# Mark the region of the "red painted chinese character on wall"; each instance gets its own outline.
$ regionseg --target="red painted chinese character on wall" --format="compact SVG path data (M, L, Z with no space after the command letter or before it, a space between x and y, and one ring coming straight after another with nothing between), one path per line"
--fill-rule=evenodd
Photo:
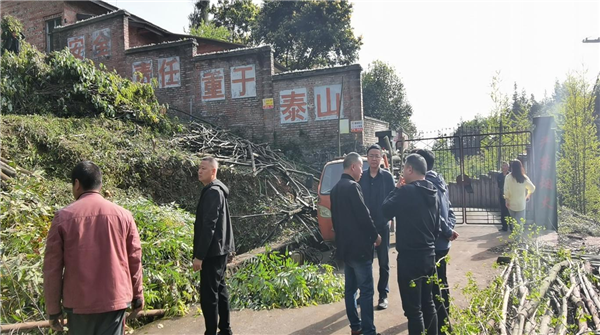
M341 85L331 85L325 86L315 87L314 91L315 97L316 120L321 120L338 119L341 105Z
M169 58L163 58L158 60L159 71L158 75L159 83L159 88L180 87L180 68L179 57L171 57Z
M92 47L93 57L111 56L111 41L110 28L104 28L106 29L99 30L92 33Z
M539 150L543 149L546 145L546 144L550 143L550 138L549 136L545 136L540 139L539 147L538 151Z
M256 74L254 65L246 65L248 66L232 67L231 70L231 86L232 98L256 97Z
M547 177L542 177L541 183L541 187L542 189L553 190L554 188L554 184L552 180L553 179L545 178Z
M553 209L554 207L552 205L552 199L550 197L546 196L543 201L543 207L549 209Z
M85 57L85 36L81 35L83 36L72 37L67 39L67 44L70 51L74 56L76 58L80 59L84 59Z
M201 87L202 101L206 101L225 100L225 95L224 88L225 90L224 79L224 68L219 68L221 69L216 69L201 71Z
M287 123L306 122L308 121L308 117L306 109L307 107L307 92L306 88L301 88L297 89L280 91L280 103L281 123L283 124Z
M548 155L544 155L540 160L541 165L541 169L544 171L545 171L549 170L550 166L550 158Z
M152 69L152 60L144 60L142 61L134 62L132 65L133 77L133 81L136 82L146 83L150 83L153 74ZM141 73L141 78L139 77Z

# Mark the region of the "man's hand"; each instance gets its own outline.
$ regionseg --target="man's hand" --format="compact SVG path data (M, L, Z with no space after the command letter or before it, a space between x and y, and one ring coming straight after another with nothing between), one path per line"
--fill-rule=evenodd
M380 235L378 233L377 238L374 244L375 246L379 246L381 243L382 239Z
M529 192L526 197L526 201L529 201L530 199L531 195Z
M459 236L458 231L457 233L454 229L452 232L452 236L449 239L449 241L453 241L457 239Z
M193 261L193 270L196 271L200 271L202 268L202 263L203 261L196 258L194 258Z
M507 209L510 209L509 201L507 200L506 199L505 204Z
M143 299L136 299L136 301L134 302L132 314L137 315L139 312L143 310L145 303Z
M64 322L64 317L62 313L60 315L52 316L50 318L50 328L56 331L62 331L65 329L63 328Z
M397 188L400 188L406 184L405 181L406 180L402 177L400 177L396 185Z

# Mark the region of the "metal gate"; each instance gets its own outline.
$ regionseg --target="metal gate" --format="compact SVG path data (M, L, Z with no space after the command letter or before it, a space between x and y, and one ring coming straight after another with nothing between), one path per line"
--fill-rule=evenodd
M402 153L405 157L413 148L430 149L435 155L434 170L443 176L448 185L450 200L456 216L457 223L482 224L500 224L500 201L501 191L498 184L501 162L519 158L523 162L526 170L531 172L533 168L530 163L531 151L531 132L527 131L488 133L483 134L477 133L449 136L442 136L426 138L407 139L408 149Z

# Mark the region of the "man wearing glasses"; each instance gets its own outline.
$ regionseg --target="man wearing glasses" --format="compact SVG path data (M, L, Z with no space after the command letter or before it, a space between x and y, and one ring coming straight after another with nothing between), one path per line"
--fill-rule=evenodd
M389 277L389 268L390 224L390 218L385 218L382 211L382 204L386 197L394 190L395 186L392 174L386 170L380 168L382 157L382 150L379 145L373 144L367 151L368 164L369 168L363 172L362 176L359 182L363 193L364 199L378 232L382 239L381 243L376 249L377 256L379 264L379 280L377 288L379 293L378 310L388 309Z

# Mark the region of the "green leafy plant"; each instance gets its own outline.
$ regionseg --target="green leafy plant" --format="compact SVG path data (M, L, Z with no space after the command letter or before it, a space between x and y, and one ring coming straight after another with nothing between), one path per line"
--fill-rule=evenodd
M92 117L126 119L143 125L147 125L164 132L170 132L173 127L166 115L167 107L158 103L153 87L149 84L136 83L121 77L115 71L109 72L102 63L97 68L91 60L78 60L66 49L49 53L45 55L26 42L22 42L22 49L20 53L4 52L0 62L0 66L2 70L0 106L4 113L21 114L53 114L64 117ZM18 21L3 17L2 26L18 27Z
M46 238L55 211L71 201L70 184L53 179L44 178L41 173L37 172L32 176L19 177L7 182L1 194L0 202L2 229L0 233L0 247L2 252L1 283L2 290L1 323L22 322L45 319L42 268ZM159 206L148 200L141 198L130 199L117 199L117 203L131 211L136 221L142 243L144 275L144 293L147 309L166 309L169 315L181 315L187 311L187 306L191 303L197 302L199 297L196 287L199 282L198 274L191 271L192 226L193 220L192 215L172 205Z
M259 255L242 268L236 272L229 282L232 307L238 309L256 309L291 308L335 302L342 299L344 292L343 278L333 273L333 267L326 265L299 265L284 254L267 249L265 253Z

